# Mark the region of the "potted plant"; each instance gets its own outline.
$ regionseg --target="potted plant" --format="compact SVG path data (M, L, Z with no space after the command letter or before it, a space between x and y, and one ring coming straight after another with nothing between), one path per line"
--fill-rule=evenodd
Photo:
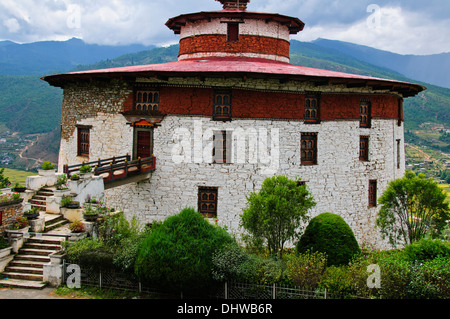
M29 226L28 220L27 217L23 216L18 218L14 224L13 230L17 230L21 232L28 232Z
M72 235L69 240L79 240L87 236L85 224L81 221L75 220L69 226L70 231L71 229L71 235Z
M53 163L52 165L50 161L44 161L40 170L39 168L38 171L39 175L43 176L47 176L52 175L56 172L55 166Z
M73 198L71 197L63 197L63 199L61 201L61 206L65 208L73 209L77 209L81 206L80 205L78 201L73 201Z
M21 186L18 182L16 182L12 190L13 191L18 193L22 193L25 192L26 188L26 187Z
M98 220L99 214L96 209L93 208L89 202L88 204L83 207L83 217L86 221L91 222Z
M61 174L63 175L59 175L57 181L55 185L57 190L66 190L67 188L67 183L68 179L66 174Z
M0 206L6 206L20 203L24 200L21 198L19 193L13 192L14 193L1 194L0 192Z
M39 217L40 215L38 207L33 206L31 209L24 212L24 217L26 217L28 221L31 220L33 220Z
M92 176L92 167L89 165L84 165L80 167L79 171L82 178L87 178Z
M76 181L80 179L79 175L77 174L72 174L70 177L71 180Z

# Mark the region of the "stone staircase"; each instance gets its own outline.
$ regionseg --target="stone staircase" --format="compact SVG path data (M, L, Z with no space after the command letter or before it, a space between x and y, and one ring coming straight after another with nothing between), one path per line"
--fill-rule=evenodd
M31 206L33 207L37 207L39 211L47 212L46 211L46 205L47 197L53 196L53 190L48 188L43 188L36 192L36 193L30 200Z
M43 238L29 238L24 245L14 257L14 258L8 265L2 274L4 279L0 280L0 285L6 287L27 288L43 289L46 285L43 281L43 268L45 264L50 262L50 254L61 249L61 241L57 238L45 238L45 233Z
M61 249L61 243L65 237L46 236L46 232L54 235L62 234L67 234L67 227L65 227L69 222L60 215L52 214L45 214L45 233L38 237L28 238L23 246L1 274L0 285L4 287L18 288L41 289L47 285L43 281L43 269L44 265L50 262L50 254Z

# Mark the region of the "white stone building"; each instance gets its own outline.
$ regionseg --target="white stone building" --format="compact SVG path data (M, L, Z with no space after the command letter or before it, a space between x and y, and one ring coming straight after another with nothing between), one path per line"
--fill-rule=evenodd
M166 25L181 37L178 62L61 74L44 77L50 84L64 89L62 112L62 132L59 168L90 162L98 167L97 174L105 177L107 205L122 209L130 218L133 214L146 223L164 219L186 207L193 207L236 234L240 234L239 222L249 193L259 190L264 179L278 174L303 179L318 205L311 211L311 217L326 211L341 215L353 230L360 244L364 242L386 248L375 226L377 199L391 180L402 177L405 170L404 135L402 102L404 98L415 95L426 88L414 84L303 67L289 64L289 35L301 31L305 25L299 19L280 15L246 11L247 1L223 1L224 10L182 15L169 20ZM103 162L93 163L98 160L127 155L130 168L128 174L119 163L115 175L109 174ZM110 180L111 175L125 178Z

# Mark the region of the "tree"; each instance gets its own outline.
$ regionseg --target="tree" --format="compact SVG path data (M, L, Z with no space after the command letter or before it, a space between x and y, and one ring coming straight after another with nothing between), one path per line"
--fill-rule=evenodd
M10 186L11 184L11 183L8 177L4 176L4 168L0 168L0 188L5 188Z
M247 197L248 204L241 216L241 226L246 229L255 240L262 241L267 244L270 254L276 254L279 252L281 257L285 243L291 240L295 240L299 238L300 234L299 228L303 222L307 222L309 218L307 215L309 209L316 205L305 184L301 184L299 180L292 180L284 176L275 176L264 181L261 189L258 193L254 192Z
M356 254L360 253L360 248L352 230L342 217L336 214L328 213L322 213L312 219L306 228L298 243L296 248L298 253L316 252L320 252L325 254L327 258L327 266L334 266L347 265Z
M428 234L433 238L438 237L446 225L446 221L450 219L448 202L446 204L446 195L443 191L433 179L426 179L424 174L417 175L411 171L407 171L404 177L391 182L386 190L379 199L379 202L382 206L377 217L376 224L380 228L384 238L388 237L390 243L394 246L401 243L410 244L423 238Z
M153 224L151 232L142 242L139 248L135 263L135 273L141 280L155 284L159 284L186 292L197 292L207 288L213 281L212 273L213 265L212 256L225 245L233 243L234 239L224 229L205 220L200 213L191 208L185 208L179 214L169 217L163 222Z

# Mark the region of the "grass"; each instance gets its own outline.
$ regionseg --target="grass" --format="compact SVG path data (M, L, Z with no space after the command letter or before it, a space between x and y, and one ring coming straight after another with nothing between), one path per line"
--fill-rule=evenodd
M138 292L127 291L110 289L102 289L95 287L83 287L79 289L72 289L65 286L59 286L54 290L52 294L59 297L63 297L71 299L158 299L158 297L154 295L146 294L141 294Z
M11 186L15 186L14 185L17 181L20 185L25 186L26 176L31 176L38 175L34 172L29 172L20 170L12 169L5 168L4 175L4 176L8 177L11 182Z

